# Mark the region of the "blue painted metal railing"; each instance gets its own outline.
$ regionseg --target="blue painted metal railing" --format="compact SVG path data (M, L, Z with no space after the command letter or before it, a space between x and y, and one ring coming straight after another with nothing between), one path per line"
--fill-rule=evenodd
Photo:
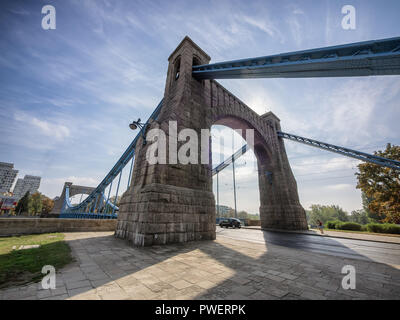
M400 75L400 37L383 39L314 49L246 59L237 60L210 64L193 66L192 73L195 78L200 79L227 79L250 78L295 78L318 77L340 77L363 76L396 75Z
M119 187L121 179L122 171L127 164L131 161L128 183L128 188L129 186L131 178L136 145L139 138L146 129L150 121L157 119L163 105L163 101L162 99L158 105L137 135L114 166L102 181L86 199L77 205L72 205L69 199L69 187L66 187L65 203L61 211L60 218L107 218L117 218L116 212L120 209L116 205ZM110 200L110 194L112 186L112 181L119 175L117 190L117 194L113 203ZM109 186L108 198L105 198L104 193L105 189ZM98 209L97 207L99 203L99 198L100 196L102 205ZM102 212L107 212L108 208L111 208L112 212L108 214Z

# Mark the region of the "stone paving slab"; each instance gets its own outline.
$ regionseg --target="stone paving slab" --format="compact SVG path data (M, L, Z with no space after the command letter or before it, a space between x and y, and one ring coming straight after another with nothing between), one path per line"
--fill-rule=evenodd
M214 241L206 241L146 248L133 248L125 240L115 239L112 232L94 232L92 233L67 233L66 237L76 261L57 272L57 285L55 290L43 290L40 283L32 284L0 290L0 299L59 300L69 299L78 300L88 300L135 299L139 300L158 299L208 299L215 300L238 299L242 300L255 299L267 300L276 299L290 300L317 299L400 299L400 268L375 262L324 255L267 244L262 244L219 237ZM343 290L341 284L343 276L341 272L342 266L351 264L356 268L356 290Z

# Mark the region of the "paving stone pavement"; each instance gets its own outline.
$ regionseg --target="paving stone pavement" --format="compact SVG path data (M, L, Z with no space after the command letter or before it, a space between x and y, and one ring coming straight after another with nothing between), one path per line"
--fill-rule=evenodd
M57 271L56 290L45 290L37 283L0 290L0 300L18 299L41 300L55 299L59 300L70 299L98 300L125 299L210 299L214 300L235 299L260 299L264 300L279 299L393 299L400 300L400 271L398 266L392 266L369 261L357 260L312 253L269 244L261 244L218 237L216 241L193 242L184 244L138 248L131 247L123 240L114 238L113 232L87 232L85 233L66 233L66 240L71 247L76 261ZM356 269L356 290L343 290L341 284L343 276L340 271L344 265L353 265Z

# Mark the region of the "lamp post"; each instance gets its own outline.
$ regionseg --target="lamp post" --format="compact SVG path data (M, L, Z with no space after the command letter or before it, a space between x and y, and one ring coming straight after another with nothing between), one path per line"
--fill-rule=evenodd
M139 127L143 138L143 145L147 144L146 143L146 139L144 134L145 130L145 128L147 125L147 123L142 123L140 122L141 120L139 117L137 121L132 121L131 125L130 123L129 125L130 129L135 130Z
M235 218L238 218L237 212L236 195L236 187L235 170L235 160L233 154L232 157L232 162L233 178L233 182L234 194L234 198L235 214Z

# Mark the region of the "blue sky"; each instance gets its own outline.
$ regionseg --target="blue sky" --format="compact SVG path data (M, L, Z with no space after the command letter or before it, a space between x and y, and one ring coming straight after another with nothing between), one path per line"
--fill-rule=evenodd
M168 57L185 35L189 36L212 57L212 62L230 60L367 40L400 36L399 1L174 1L72 1L35 1L7 0L0 3L0 135L1 161L14 163L20 175L31 174L43 176L40 191L52 197L60 194L64 181L93 186L101 180L129 144L135 135L127 126L133 118L146 119L163 96ZM386 143L400 144L398 125L400 121L400 76L359 78L224 80L220 82L258 113L273 111L280 119L284 131L368 152L384 148ZM298 184L301 202L306 209L311 203L338 204L348 211L361 208L360 192L355 189L356 181L354 175L357 161L287 141L286 147ZM238 162L237 178L238 190L238 208L253 212L258 212L259 200L256 174L252 163L254 156L250 153ZM233 206L232 173L229 168L221 176L221 203ZM56 30L42 30L41 25L41 8L50 3L56 8ZM357 30L343 30L341 7L350 3L356 8ZM213 134L232 135L227 129L216 127Z

